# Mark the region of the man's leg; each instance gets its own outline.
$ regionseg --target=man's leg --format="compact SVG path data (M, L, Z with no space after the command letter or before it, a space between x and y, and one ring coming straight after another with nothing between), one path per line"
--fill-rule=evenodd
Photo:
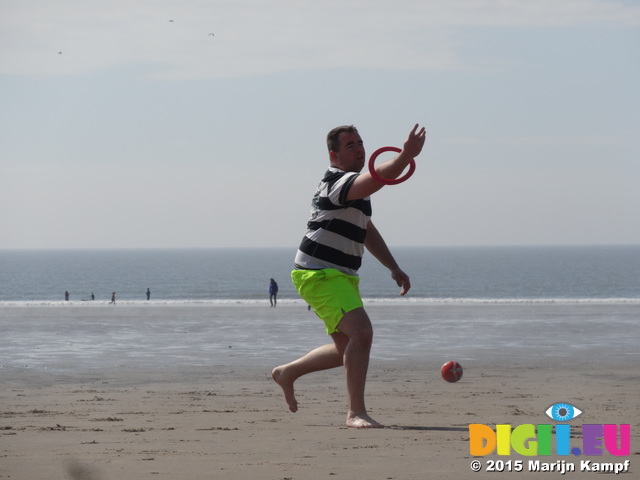
M349 409L346 422L347 426L357 428L370 428L383 426L367 415L364 396L373 332L372 325L364 308L358 308L345 314L338 325L339 332L332 334L333 343L319 347L291 363L273 368L272 377L282 387L289 409L293 412L297 412L297 402L295 398L293 385L296 379L309 373L333 368L344 365L349 399Z
M364 396L366 380L373 337L373 329L369 318L364 308L358 308L345 314L338 326L339 331L348 339L343 357L343 363L345 368L347 388L349 397L349 409L346 422L347 426L357 428L378 428L383 426L367 415Z
M295 399L293 383L300 377L309 373L338 367L343 365L343 360L344 352L349 338L340 333L332 333L333 344L329 344L316 348L302 357L290 363L273 368L272 375L273 379L280 385L283 390L287 404L292 412L297 412L297 400Z

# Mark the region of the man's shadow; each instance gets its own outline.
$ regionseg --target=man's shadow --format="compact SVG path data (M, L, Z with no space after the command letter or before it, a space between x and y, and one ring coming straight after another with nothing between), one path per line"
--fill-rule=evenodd
M437 431L460 432L468 432L468 427L448 427L426 426L411 426L393 425L385 426L385 428L390 429L402 430L417 431Z

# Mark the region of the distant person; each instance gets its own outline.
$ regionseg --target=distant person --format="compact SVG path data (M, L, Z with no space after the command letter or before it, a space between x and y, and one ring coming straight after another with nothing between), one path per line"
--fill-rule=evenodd
M95 296L93 292L92 292L90 297L92 301L95 300Z
M271 307L276 307L277 303L278 284L276 282L273 278L271 278L269 287L270 301Z
M146 295L147 301L150 300L151 293L149 288L147 288Z
M65 297L65 301L69 301L69 292L67 291L66 290L64 295Z
M116 292L112 292L112 295L110 304L114 304L115 306L116 302Z

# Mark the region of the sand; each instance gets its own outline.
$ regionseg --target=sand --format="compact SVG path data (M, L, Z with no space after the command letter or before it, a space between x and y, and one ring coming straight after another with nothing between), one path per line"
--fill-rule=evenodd
M529 460L574 463L579 471L581 460L617 463L629 460L630 467L623 478L640 478L640 376L636 357L627 355L623 361L613 354L599 357L544 358L508 361L483 358L465 365L463 379L452 385L441 380L438 370L420 362L372 360L367 387L367 399L370 415L388 427L383 429L357 430L345 428L346 398L342 369L304 376L296 384L300 410L295 414L288 411L280 390L270 377L271 363L260 365L176 366L172 368L118 368L69 373L32 369L0 368L0 478L33 480L70 479L96 480L141 479L364 479L392 480L438 478L557 478L561 473L529 472ZM525 457L520 455L479 457L483 471L472 472L468 427L470 423L494 424L555 424L543 413L553 402L568 401L583 410L583 416L571 422L574 429L573 445L580 445L582 423L631 424L630 456L618 457L607 454L600 457ZM486 468L496 461L523 461L522 473L490 473ZM569 478L593 478L595 472L567 472Z

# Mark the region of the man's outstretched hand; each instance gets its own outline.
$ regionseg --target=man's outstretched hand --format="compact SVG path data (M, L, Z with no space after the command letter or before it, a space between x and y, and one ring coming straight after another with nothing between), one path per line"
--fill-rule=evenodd
M413 128L409 134L408 138L404 142L403 152L411 158L415 158L420 154L425 143L426 137L426 130L424 126L419 128L418 123Z

